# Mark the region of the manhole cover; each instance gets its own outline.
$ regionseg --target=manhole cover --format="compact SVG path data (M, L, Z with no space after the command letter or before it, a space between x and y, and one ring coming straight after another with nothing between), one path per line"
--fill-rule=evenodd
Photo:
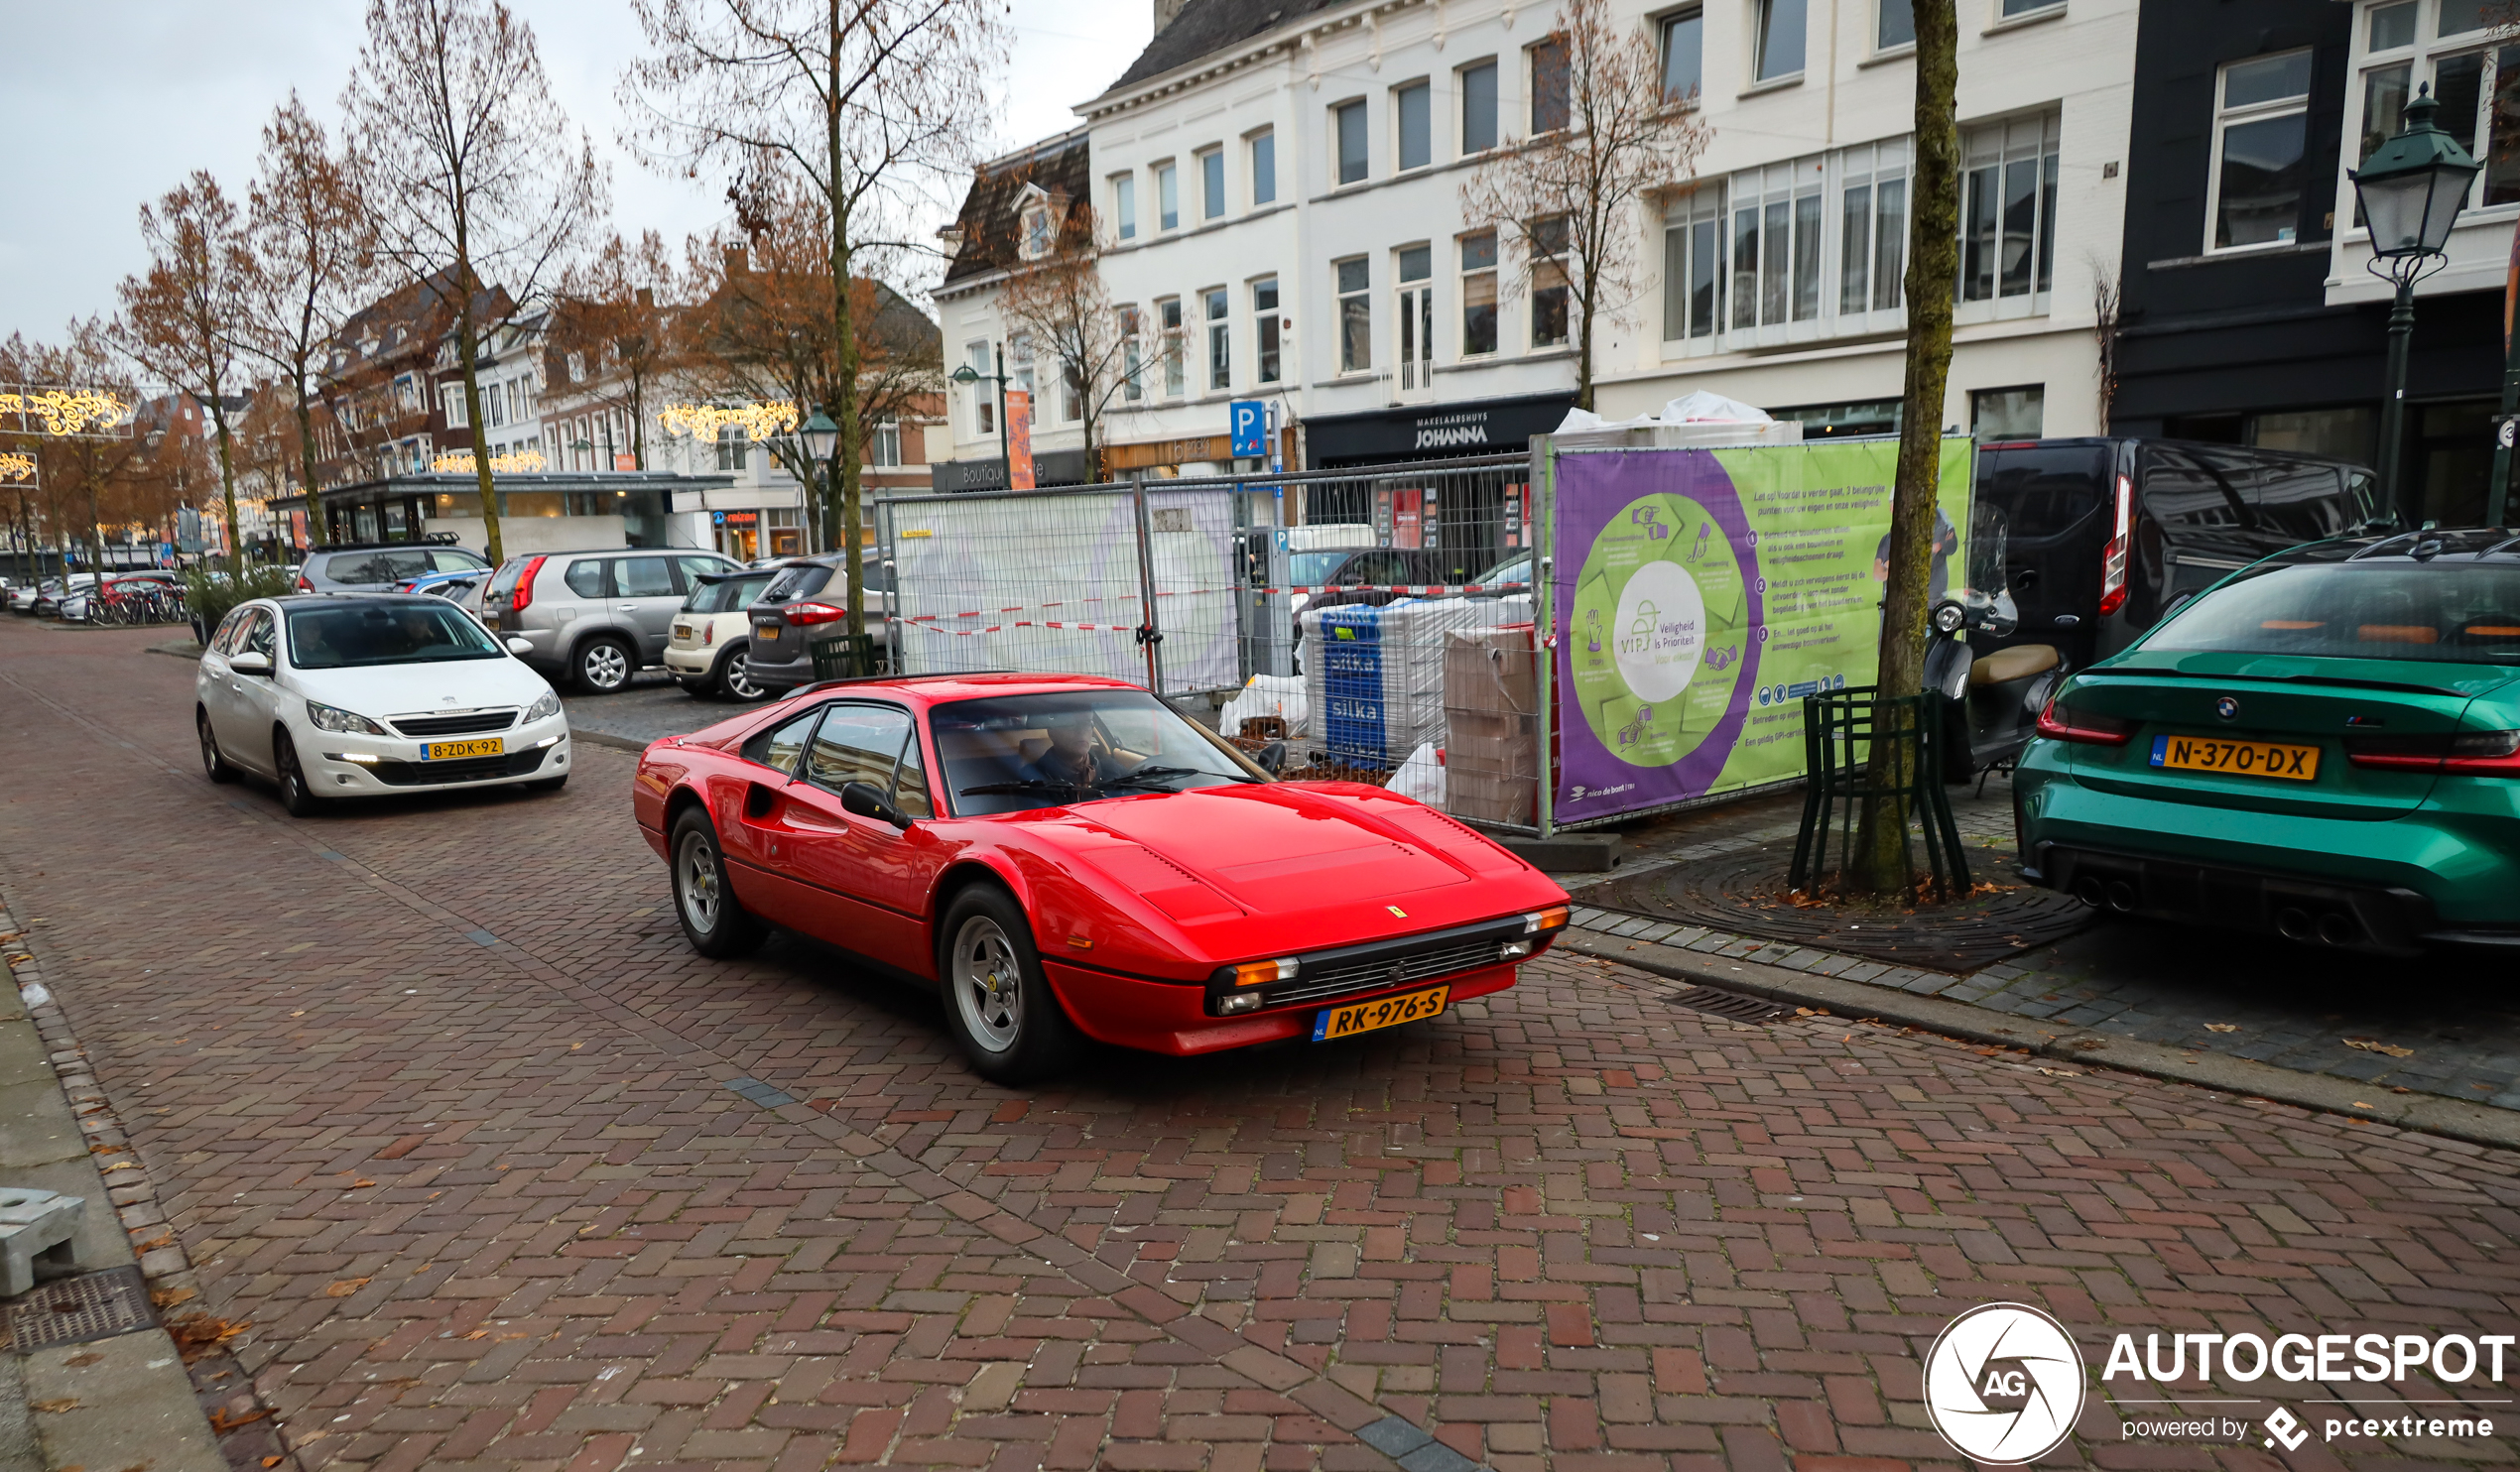
M2012 854L1971 849L1968 860L1981 885L1979 892L1947 905L1869 907L1796 904L1786 891L1792 848L1790 842L1656 870L1583 891L1583 904L1597 908L1875 959L1892 964L1961 974L2067 937L2092 922L2095 912L2073 897L2030 885L2022 878Z
M126 1266L56 1281L40 1286L7 1306L7 1323L14 1350L21 1354L45 1347L88 1342L153 1326L157 1320L140 1268Z
M1672 998L1681 1006L1730 1020L1750 1024L1765 1024L1787 1016L1789 1009L1766 999L1694 984Z

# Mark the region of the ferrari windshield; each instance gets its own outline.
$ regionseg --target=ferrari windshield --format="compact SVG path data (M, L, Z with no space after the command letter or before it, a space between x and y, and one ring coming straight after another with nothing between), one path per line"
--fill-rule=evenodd
M2142 647L2149 652L2228 651L2301 656L2500 665L2520 663L2520 568L2503 563L2458 562L2446 555L2431 562L2343 562L2271 565L2245 572L2183 608Z
M1144 691L1118 686L960 701L937 706L930 713L931 730L956 813L966 816L1016 811L1152 793L1267 781L1265 773L1241 760L1221 742Z
M292 664L301 671L506 658L499 646L464 611L441 602L325 600L328 606L293 607L286 614Z

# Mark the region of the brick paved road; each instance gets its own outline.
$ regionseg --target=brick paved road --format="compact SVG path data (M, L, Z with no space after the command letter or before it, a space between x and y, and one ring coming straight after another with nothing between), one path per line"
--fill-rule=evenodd
M831 1462L1007 1468L1381 1469L1389 1415L1504 1472L1863 1471L1955 1462L1924 1422L1917 1356L1955 1311L2000 1297L2049 1307L2097 1355L2113 1331L2514 1332L2520 1178L2509 1156L2143 1080L2038 1067L1940 1040L1820 1018L1741 1028L1678 1007L1655 977L1569 956L1534 965L1521 987L1424 1028L1185 1064L1107 1053L1066 1085L1016 1093L978 1083L951 1058L931 1004L796 940L732 966L693 958L664 911L663 876L626 819L627 754L588 747L560 797L418 797L301 824L265 791L208 787L193 766L187 667L105 634L68 641L0 619L0 886L38 952L220 1315L252 1325L235 1344L306 1467L558 1472L676 1467L811 1472ZM2273 1466L2259 1449L2129 1445L2096 1396L2058 1464ZM2299 1467L2512 1462L2509 1441L2305 1446ZM1408 1472L1458 1471L1450 1454L1400 1442Z

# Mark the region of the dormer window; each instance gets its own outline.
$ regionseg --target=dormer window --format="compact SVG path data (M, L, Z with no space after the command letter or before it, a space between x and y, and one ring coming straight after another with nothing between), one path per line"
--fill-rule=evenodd
M1047 198L1037 196L1026 201L1021 207L1019 215L1020 230L1019 255L1026 260L1040 260L1052 254L1054 242L1053 213Z

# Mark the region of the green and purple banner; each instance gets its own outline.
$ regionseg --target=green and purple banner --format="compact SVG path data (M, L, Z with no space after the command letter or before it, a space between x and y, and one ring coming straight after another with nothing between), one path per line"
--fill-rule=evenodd
M1874 679L1897 443L1887 439L1709 449L1558 450L1555 457L1556 712L1561 755L1553 810L1556 823L1573 825L1803 775L1803 696ZM1944 439L1932 588L1939 595L1962 569L1960 529L1967 527L1973 441Z

